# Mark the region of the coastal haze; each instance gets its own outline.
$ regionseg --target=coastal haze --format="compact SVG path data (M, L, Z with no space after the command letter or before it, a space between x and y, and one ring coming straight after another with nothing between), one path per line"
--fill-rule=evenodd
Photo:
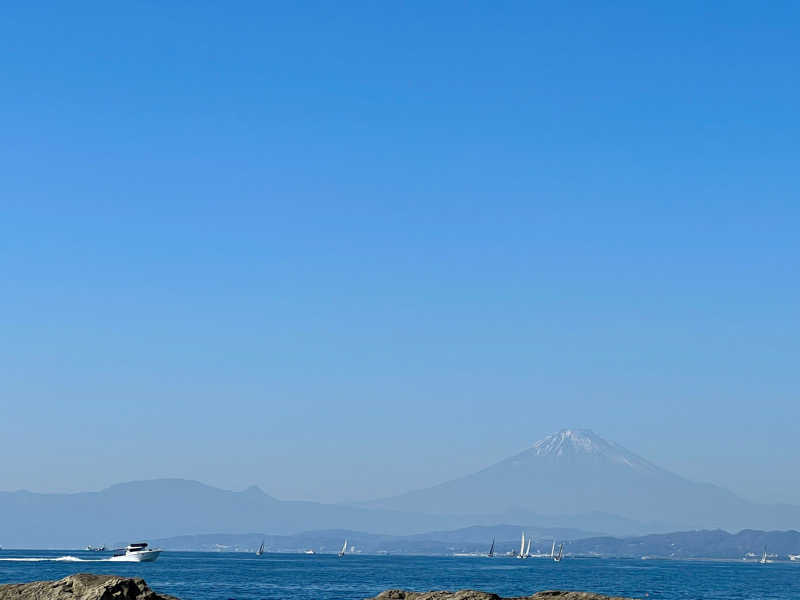
M116 544L129 539L158 539L164 546L180 549L249 548L268 535L271 547L282 550L314 549L331 552L346 537L361 551L440 553L483 551L488 539L496 538L508 546L522 529L538 539L536 549L545 552L547 539L590 540L571 546L571 551L618 555L626 552L622 543L593 540L604 535L629 536L686 529L792 529L800 519L800 507L754 504L712 484L690 481L657 466L589 430L566 429L542 439L520 453L468 476L390 498L349 505L278 500L254 485L240 492L223 490L191 480L169 479L121 483L95 493L45 494L22 491L0 493L0 526L6 546L76 548L91 543ZM693 538L672 550L680 556L697 552L698 540ZM778 539L790 552L800 541L796 534ZM729 541L725 549L710 552L730 552L740 547ZM659 550L662 538L651 538L647 543Z
M571 515L584 526L616 533L625 533L634 529L656 531L707 528L741 529L746 527L776 529L793 527L800 523L800 507L781 505L759 505L743 499L723 488L704 482L694 482L659 467L639 456L589 430L564 430L534 443L532 447L474 474L426 489L367 504L372 507L413 512L432 512L445 515L489 513L493 507L508 513L522 515L526 510L542 514ZM619 524L603 520L603 514L621 517ZM631 521L626 532L623 518ZM593 513L598 513L594 521L590 519Z
M97 491L128 481L184 477L231 491L255 485L276 498L331 503L367 502L437 485L497 463L561 428L588 427L687 480L713 483L757 504L800 504L797 464L799 289L797 142L800 89L787 74L796 72L798 6L792 3L584 4L556 3L280 5L244 2L240 11L214 4L141 3L120 5L92 2L86 11L13 2L0 26L4 88L3 198L0 202L0 438L11 458L0 461L0 489L49 493ZM536 512L561 514L551 501ZM545 483L533 492L554 499Z
M800 409L800 110L800 2L582 2L129 2L6 3L0 23L0 132L0 582L54 579L80 570L148 577L185 600L333 600L366 598L390 587L477 586L504 596L521 595L544 583L656 600L800 598L800 478L797 474ZM541 560L516 560L524 537Z

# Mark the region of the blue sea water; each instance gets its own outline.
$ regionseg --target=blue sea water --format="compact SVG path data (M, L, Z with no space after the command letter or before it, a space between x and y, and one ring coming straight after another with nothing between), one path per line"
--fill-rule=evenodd
M110 563L93 553L85 552L2 550L0 554L0 583L55 579L79 572L105 573L143 577L156 591L174 595L184 600L362 600L388 588L401 588L417 590L474 588L506 595L528 595L544 589L571 589L658 600L714 599L737 600L800 600L800 563L759 564L736 562L681 561L567 558L560 564L544 559L483 558L349 555L341 559L331 555L266 554L259 558L252 554L234 553L166 552L154 563ZM66 554L73 558L56 560Z

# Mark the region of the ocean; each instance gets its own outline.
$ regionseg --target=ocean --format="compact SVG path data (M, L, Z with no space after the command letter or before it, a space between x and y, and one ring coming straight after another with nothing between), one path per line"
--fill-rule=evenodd
M504 595L527 595L546 589L569 589L658 600L713 599L738 600L800 600L800 563L781 562L764 565L740 562L686 561L582 558L567 557L558 565L547 559L518 560L511 558L392 556L348 555L340 559L333 555L266 554L261 557L245 553L166 552L154 563L111 563L94 553L79 551L0 550L0 584L55 579L79 572L104 573L143 577L156 591L190 600L362 600L391 587L417 590L474 588Z

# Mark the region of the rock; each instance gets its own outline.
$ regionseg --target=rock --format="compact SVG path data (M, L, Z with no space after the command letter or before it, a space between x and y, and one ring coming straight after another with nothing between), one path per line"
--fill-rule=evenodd
M369 600L634 600L629 598L613 597L598 594L583 592L559 591L554 590L539 592L531 596L508 598L502 598L495 594L472 590L461 590L456 592L440 591L432 591L420 593L401 590L388 590Z
M173 596L158 594L151 590L142 578L129 578L111 575L101 575L82 573L69 576L56 581L38 581L29 583L0 585L0 600L179 600Z
M569 600L633 600L633 599L616 596L607 596L599 594L584 592L577 592L552 590L539 592L530 597L533 600L544 600L548 599Z

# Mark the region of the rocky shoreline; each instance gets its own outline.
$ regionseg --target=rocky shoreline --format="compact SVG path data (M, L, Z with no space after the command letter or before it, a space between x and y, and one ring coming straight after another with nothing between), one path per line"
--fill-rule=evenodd
M530 596L523 596L508 598L501 597L495 594L473 590L462 590L454 592L444 591L414 592L403 590L387 590L377 596L366 600L634 600L634 599L583 592L550 590L538 592Z
M142 578L130 578L111 575L103 575L80 573L55 581L40 581L18 584L0 584L0 600L179 600L172 596L155 593Z
M0 600L179 600L172 596L155 593L142 578L129 578L111 575L101 575L82 573L69 576L56 581L40 581L18 584L0 584ZM543 591L526 597L503 598L498 595L474 590L414 592L402 590L387 590L368 600L634 600L629 598L613 597L583 592L559 591Z

